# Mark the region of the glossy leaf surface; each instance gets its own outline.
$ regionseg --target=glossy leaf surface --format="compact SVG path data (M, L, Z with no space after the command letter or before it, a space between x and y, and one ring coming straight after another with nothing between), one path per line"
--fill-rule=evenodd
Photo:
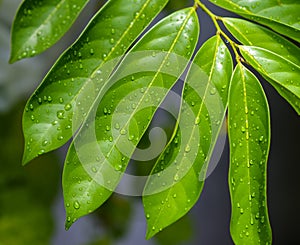
M93 112L80 130L69 150L66 161L63 177L63 184L65 204L67 215L66 228L70 226L76 219L98 208L110 196L117 186L138 143L150 123L155 111L178 78L184 70L195 48L199 33L199 27L197 15L194 8L189 8L174 13L161 21L142 38L123 60L115 74L111 77L110 82L104 87L103 96L99 97ZM141 156L145 161L147 156L143 150Z
M250 1L240 0L209 0L212 2L228 10L236 13L242 16L265 25L278 32L288 37L300 42L300 22L299 18L300 6L300 2L293 0L263 0L265 1L257 0Z
M268 217L266 197L266 173L267 163L270 141L270 120L268 104L263 90L257 78L248 70L239 63L234 72L232 79L229 93L228 116L230 151L229 185L230 189L232 207L231 224L230 228L232 237L235 244L271 244L272 236Z
M32 57L46 50L54 44L66 33L88 1L89 0L46 0L42 1L26 0L21 4L14 21L12 31L12 45L10 62L12 63L18 60L25 58Z
M284 38L278 34L262 26L252 23L248 21L236 18L222 18L223 22L232 35L240 42L244 45L251 46L259 47L267 50L274 53L290 61L291 61L299 66L300 64L300 48L291 42Z
M219 36L214 36L205 43L196 56L189 74L183 97L183 102L179 124L176 136L158 160L147 182L143 195L143 202L148 225L147 234L147 238L150 238L162 229L175 222L189 211L197 201L202 190L206 173L207 165L212 150L215 143L224 118L227 105L227 92L232 70L232 63L230 54L225 45Z
M132 43L151 21L162 9L168 0L143 0L139 1L133 0L120 0L118 1L110 1L104 6L90 23L78 41L63 54L49 72L40 86L35 92L27 103L23 117L23 127L26 147L22 163L26 163L39 155L58 148L67 142L78 129L99 92L117 63L128 48Z
M283 57L265 49L260 48L256 47L246 46L241 46L240 49L242 54L249 63L259 72L265 77L267 81L271 83L280 94L291 104L298 114L300 114L300 66L292 61L288 60Z

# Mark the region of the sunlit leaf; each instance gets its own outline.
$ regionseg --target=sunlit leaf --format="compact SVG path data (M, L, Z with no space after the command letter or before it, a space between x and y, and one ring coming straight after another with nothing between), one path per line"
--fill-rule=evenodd
M300 6L300 2L293 0L253 0L249 1L243 0L209 0L219 6L236 13L242 16L267 26L276 31L288 37L300 42L300 22L299 18Z
M268 217L266 197L266 181L267 161L270 143L270 118L268 104L263 90L259 82L255 76L241 64L239 63L234 72L232 79L229 93L228 116L230 151L229 185L230 189L232 208L231 224L230 228L232 237L235 244L271 244L272 236Z
M254 46L258 47L263 48L280 56L290 61L291 61L299 66L300 64L300 48L291 42L284 38L278 34L262 26L252 23L248 21L236 18L222 18L223 22L232 35L240 42L244 45L250 46Z
M46 50L54 44L66 33L88 1L86 0L46 0L42 1L24 0L21 5L14 20L12 31L12 45L10 62L12 63L21 59L34 56Z
M232 71L232 63L230 54L225 45L219 36L215 36L207 41L202 47L198 53L194 61L188 77L183 98L183 102L177 134L158 160L147 182L143 195L143 202L148 225L146 238L150 238L162 229L175 222L190 210L197 201L202 190L206 174L207 164L224 118L227 105L227 94L228 86Z
M245 58L249 64L250 64L259 72L265 77L267 81L271 83L280 94L291 104L298 114L300 114L300 66L292 61L272 52L262 48L247 46L240 46L241 53Z
M83 125L69 150L66 160L63 177L63 188L67 217L66 228L70 227L76 219L96 209L108 199L117 186L138 143L148 126L157 108L185 68L196 46L198 40L199 30L198 18L194 8L189 8L176 12L162 20L141 39L125 58L116 72L111 78L109 83L103 88L103 97L100 96L95 104L95 111L91 111L89 118ZM154 157L151 152L147 154L142 151L141 158Z
M113 70L115 65L131 44L152 20L162 9L168 0L143 0L139 1L133 0L121 0L117 1L109 1L91 21L87 28L77 42L66 51L59 59L49 72L40 86L31 97L26 106L23 118L23 127L26 147L22 163L26 163L40 154L45 153L58 148L67 142L78 128L86 116L100 88L102 88L108 77Z

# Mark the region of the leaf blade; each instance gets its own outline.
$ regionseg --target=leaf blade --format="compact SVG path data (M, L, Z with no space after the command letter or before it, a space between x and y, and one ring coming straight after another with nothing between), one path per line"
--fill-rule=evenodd
M300 40L299 34L300 32L300 23L298 18L298 14L300 10L300 4L292 0L280 1L271 0L265 1L256 0L254 1L224 0L210 0L215 4L228 10L236 13L242 16L269 27L274 30L295 40L299 42Z
M177 12L165 18L154 27L138 42L124 59L115 74L111 79L117 81L106 92L99 102L95 117L88 123L91 130L96 132L95 138L96 142L85 140L85 136L89 137L89 132L81 130L71 146L66 161L63 178L63 186L67 215L66 227L70 227L74 220L96 209L110 196L117 186L133 152L154 114L154 108L159 106L165 95L183 71L195 47L199 32L198 19L194 8L189 8ZM176 68L177 72L175 77L165 75L163 68L172 67L168 63L169 58L177 64ZM185 58L184 62L176 62L176 58L170 57L172 52ZM79 200L82 196L86 197L87 192L89 197L89 203L86 205L86 199ZM80 203L80 208L71 207L71 203ZM154 69L145 72L145 65ZM72 177L82 176L80 182ZM152 92L155 87L164 89ZM142 52L140 56L134 56L138 52ZM131 97L131 92L139 90L135 93ZM94 160L99 156L99 162ZM82 193L77 192L81 187ZM148 105L151 101L151 106L142 107ZM75 143L81 144L78 148ZM167 52L162 52L162 48ZM100 152L96 150L100 147Z
M236 244L259 244L257 243L271 244L272 237L267 208L266 197L266 168L270 142L270 119L269 110L266 98L260 83L252 73L239 63L236 68L232 78L229 95L228 113L230 153L229 187L231 196L232 210L231 223L230 227L232 238Z
M293 62L298 65L300 64L300 49L294 44L281 36L270 30L262 26L252 23L248 21L236 18L222 18L223 22L232 35L240 42L244 45L249 46L253 46L263 48L271 52L275 53L284 58Z
M110 1L97 13L81 36L57 61L46 76L41 84L28 101L23 116L23 129L26 147L23 158L23 164L27 163L34 158L41 154L54 150L65 144L78 129L95 99L99 90L107 80L114 67L131 44L153 19L162 9L169 0L154 0L156 1L144 0L139 2L132 0L121 0L119 1ZM75 119L73 114L77 114ZM111 19L106 18L109 15Z
M241 53L245 58L257 71L263 75L266 79L292 106L296 111L299 115L300 111L300 66L274 53L269 51L262 48L247 46L240 46Z
M179 127L175 137L159 158L146 184L143 195L143 202L148 225L146 237L148 239L164 228L176 221L189 211L198 199L203 187L208 159L211 153L220 129L221 122L224 118L227 105L227 91L232 69L232 63L230 54L225 45L219 36L215 36L207 41L201 48L197 54L194 61L195 65L191 68L186 84L186 90L183 96L183 108L189 107L193 110L182 109L180 115ZM201 135L201 144L197 143L195 139ZM192 155L197 155L195 159L191 158ZM210 116L207 122L206 114ZM221 62L224 66L220 68ZM216 98L218 93L220 97Z
M88 2L87 0L74 1L70 0L42 1L38 4L30 0L24 0L19 8L14 21L12 29L12 43L10 63L12 63L24 58L32 57L43 52L54 44L66 33L82 10Z

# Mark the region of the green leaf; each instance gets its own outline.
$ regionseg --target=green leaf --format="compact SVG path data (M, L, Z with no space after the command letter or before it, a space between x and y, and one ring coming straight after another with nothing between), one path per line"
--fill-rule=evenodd
M66 160L63 176L63 188L67 217L66 228L70 227L76 219L96 209L107 200L117 186L138 143L148 126L156 110L170 89L184 70L196 46L199 33L199 25L195 8L189 8L174 13L161 21L142 38L124 59L116 72L105 86L102 94L95 105L95 109L78 133L69 150ZM140 157L147 157L144 151Z
M188 77L183 98L183 102L179 124L176 136L158 160L147 182L143 195L143 202L148 225L146 238L150 238L162 229L175 222L189 211L197 201L202 190L205 178L207 166L221 126L224 118L227 105L227 92L232 70L232 63L230 53L219 36L214 36L205 43L199 51L194 61Z
M27 103L23 117L23 128L26 147L23 158L24 164L41 154L45 153L58 148L65 144L78 129L98 94L118 61L132 43L152 20L162 9L168 0L144 0L140 1L132 0L120 0L118 1L109 1L92 20L77 42L64 53L46 76L41 84L31 97Z
M87 3L87 0L46 0L37 2L32 0L24 0L19 8L13 23L11 40L12 46L11 51L10 64L24 58L32 57L46 50L58 41L68 30L74 22L81 11Z
M241 64L239 63L234 72L232 79L229 93L228 116L230 151L229 185L230 189L232 208L231 224L230 228L232 237L235 244L271 244L272 236L268 217L266 197L266 181L267 161L270 143L270 118L268 104L263 90L259 82L255 76Z
M241 53L247 61L250 64L260 73L264 76L269 83L273 85L278 92L291 104L298 114L300 114L300 66L292 61L288 60L283 57L265 49L256 47L246 46L240 46Z
M300 42L300 22L299 18L300 6L300 2L292 0L263 0L265 1L257 0L250 1L232 0L209 0L219 6L236 13L242 16L267 26L276 31L288 37Z
M266 28L242 19L234 18L221 18L226 27L235 38L244 45L250 46L254 46L262 48L274 53L286 59L291 61L299 66L300 64L300 49L294 44L281 36L270 30Z

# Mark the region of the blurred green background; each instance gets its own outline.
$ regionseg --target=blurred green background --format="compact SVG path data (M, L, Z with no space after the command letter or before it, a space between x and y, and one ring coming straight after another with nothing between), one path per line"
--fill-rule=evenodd
M230 203L227 182L228 158L228 149L227 145L219 164L213 173L207 180L203 193L199 201L189 214L175 224L171 226L149 241L145 241L144 237L146 228L146 223L140 198L122 196L117 194L113 195L98 211L77 221L69 231L64 231L64 221L65 217L61 186L62 168L67 146L54 152L38 158L25 167L20 166L24 145L21 122L23 110L26 100L42 79L60 53L74 41L90 18L105 1L91 0L87 7L73 27L62 40L49 50L37 57L18 62L12 65L8 64L10 45L10 29L13 17L21 0L0 0L0 245L21 245L25 244L38 245L71 245L114 244L121 245L138 244L142 245L195 244L211 245L228 244L233 244L229 235ZM270 214L274 237L274 244L300 244L300 239L297 233L300 228L300 215L298 211L300 206L299 177L300 168L298 152L300 147L300 119L289 106L268 84L263 83L269 99L272 116L272 142L269 163L269 189L268 195ZM214 30L207 18L200 10L201 31L200 44L213 34ZM160 14L159 19L170 11L187 6L190 1L184 0L172 0L164 13ZM226 12L214 7L215 13L226 14Z

